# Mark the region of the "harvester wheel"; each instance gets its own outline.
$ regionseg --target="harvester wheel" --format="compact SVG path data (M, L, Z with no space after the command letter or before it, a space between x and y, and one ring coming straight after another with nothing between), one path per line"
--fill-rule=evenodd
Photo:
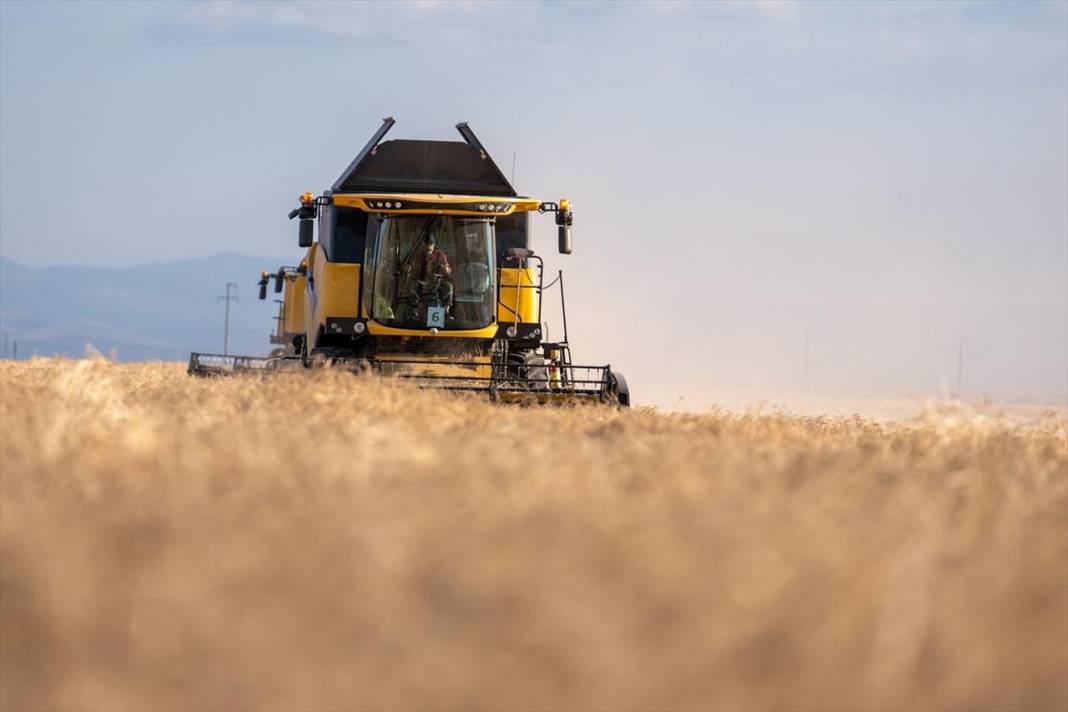
M625 379L621 373L609 371L610 389L613 399L622 407L630 407L630 394L628 385Z
M525 388L529 390L548 390L549 386L549 373L546 359L534 352L530 352L525 355L522 374L523 378L522 382Z
M331 361L329 352L321 349L314 349L305 361L305 366L311 368L322 368L328 365Z

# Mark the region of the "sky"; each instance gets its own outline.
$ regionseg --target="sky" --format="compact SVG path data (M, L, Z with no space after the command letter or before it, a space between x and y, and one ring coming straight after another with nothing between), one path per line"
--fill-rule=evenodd
M553 269L565 269L570 333L577 359L616 365L651 402L706 407L722 392L936 393L955 389L963 342L963 385L971 395L1068 401L1068 2L446 3L0 3L0 255L27 264L127 265L233 252L295 258L296 228L284 218L300 192L326 190L387 114L398 119L389 138L457 139L453 125L467 120L505 171L521 193L545 199L570 198L575 208L574 255L556 255L551 218L538 223L534 246Z

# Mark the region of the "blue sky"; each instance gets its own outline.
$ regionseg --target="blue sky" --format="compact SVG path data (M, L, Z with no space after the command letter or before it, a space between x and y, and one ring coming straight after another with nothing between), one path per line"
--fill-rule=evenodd
M231 251L293 257L295 230L284 218L297 193L327 188L386 114L398 118L393 137L454 138L453 124L468 120L507 172L517 150L517 187L546 200L566 195L576 203L575 256L551 260L567 270L574 318L590 357L622 361L668 395L737 387L774 390L798 385L797 353L806 328L813 334L814 380L826 390L924 390L955 379L956 340L972 343L975 386L997 394L1064 398L1068 379L1068 2L744 3L253 3L63 4L3 2L0 10L0 254L30 264L133 264ZM552 227L545 224L536 247L551 255ZM657 363L668 353L681 365L665 373Z

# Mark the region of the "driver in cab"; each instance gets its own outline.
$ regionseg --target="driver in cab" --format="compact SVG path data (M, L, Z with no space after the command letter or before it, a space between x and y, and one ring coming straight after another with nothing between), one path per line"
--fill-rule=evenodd
M453 287L451 280L452 271L445 253L436 246L436 237L432 234L428 234L424 239L424 251L419 260L415 275L418 287L423 294L436 294L448 312L451 312L453 297Z

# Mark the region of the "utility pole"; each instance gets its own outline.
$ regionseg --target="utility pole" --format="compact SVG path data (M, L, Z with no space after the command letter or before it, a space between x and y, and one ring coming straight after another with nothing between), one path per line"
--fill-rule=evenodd
M225 302L224 333L224 355L228 355L229 349L229 323L230 301L238 302L239 298L230 294L232 288L236 288L238 284L226 282L226 292L225 296L217 296L217 302Z
M1 358L6 359L8 354L8 343L9 337L7 332L3 332L3 352Z
M963 361L963 339L961 338L958 343L958 362L957 395L958 400L962 400L962 383Z
M806 328L805 333L804 362L804 389L806 393L809 391L810 377L810 328Z
M16 360L18 359L17 344L17 339L16 339L14 340L13 341L13 359Z

